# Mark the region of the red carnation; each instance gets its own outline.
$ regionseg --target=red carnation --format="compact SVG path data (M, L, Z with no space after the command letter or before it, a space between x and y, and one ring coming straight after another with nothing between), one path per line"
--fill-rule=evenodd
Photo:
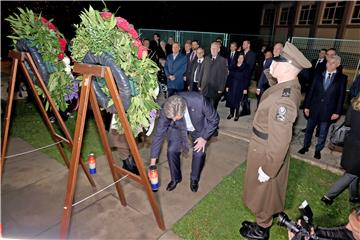
M67 42L64 38L59 38L58 41L60 46L61 52L64 52L66 48Z
M128 31L129 25L128 21L125 19L121 17L116 17L116 23L117 27L123 29L124 31Z
M139 59L143 59L142 58L147 56L147 48L143 46L140 46L138 49L137 55Z
M61 54L57 54L59 55L57 56L59 60L62 60L64 57L64 53L59 53Z
M52 30L56 30L56 27L53 23L49 22L48 25L48 29Z
M102 12L100 13L101 17L105 20L107 20L111 19L112 15L112 13L110 12L104 11L106 12Z
M40 19L42 23L47 24L48 25L48 29L56 31L56 26L52 23L48 21L48 20L43 17L40 18L42 19Z
M47 23L49 21L43 17L40 18L42 19L40 19L42 23Z
M142 44L142 43L140 39L136 39L133 43L134 46L138 48L143 45Z
M138 38L138 34L136 30L133 28L131 28L128 32L132 37L133 38L135 39Z

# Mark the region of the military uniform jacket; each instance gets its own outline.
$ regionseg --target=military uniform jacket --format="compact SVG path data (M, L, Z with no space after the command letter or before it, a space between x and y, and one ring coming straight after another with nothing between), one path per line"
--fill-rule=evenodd
M288 153L289 147L292 137L292 128L297 116L301 98L300 85L297 79L277 84L271 87L264 92L253 122L253 131L248 150L244 192L244 203L249 208L257 215L261 214L270 217L274 214L283 211L288 178L288 172L289 164ZM261 166L263 170L270 178L269 182L261 183L258 180L258 170Z

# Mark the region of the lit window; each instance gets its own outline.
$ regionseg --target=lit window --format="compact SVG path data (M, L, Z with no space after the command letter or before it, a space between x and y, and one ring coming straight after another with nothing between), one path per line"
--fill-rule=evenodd
M339 2L327 3L325 7L322 20L322 24L337 24L341 23L343 17L345 6L345 2L343 1L341 2Z
M316 10L316 6L315 4L313 5L303 5L301 8L298 24L306 25L311 24L315 23L314 22Z

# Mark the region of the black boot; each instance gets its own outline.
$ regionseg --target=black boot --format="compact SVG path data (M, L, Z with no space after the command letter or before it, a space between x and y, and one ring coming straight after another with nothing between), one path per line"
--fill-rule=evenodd
M239 231L242 236L248 239L252 239L267 240L269 239L270 231L270 227L266 228L264 228L255 223L253 223L246 221L246 223L242 224L242 226Z
M123 168L137 175L139 175L139 172L133 159L131 155L127 158L128 159L123 160Z
M240 108L236 108L234 121L238 121L240 116L239 109Z

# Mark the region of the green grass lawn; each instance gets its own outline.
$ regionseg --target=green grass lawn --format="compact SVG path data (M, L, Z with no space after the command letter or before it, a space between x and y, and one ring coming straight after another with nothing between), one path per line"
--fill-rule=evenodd
M254 215L244 205L242 199L245 164L243 164L226 178L182 219L173 226L173 231L184 239L243 239L238 232L242 221L255 219ZM334 204L330 207L326 207L320 200L321 196L327 191L333 182L337 180L339 176L315 166L313 166L299 160L292 159L290 169L289 182L286 201L285 211L291 219L295 219L299 216L298 207L305 199L308 201L314 213L314 224L322 226L332 226L347 222L347 217L352 207L348 202L348 192L344 193L335 200ZM270 239L277 240L283 240L287 239L287 230L273 223Z
M27 102L24 100L14 101L15 109L12 115L11 123L11 131L10 133L12 137L18 137L24 140L30 144L35 148L42 147L46 145L54 143L47 128L38 111L37 108L33 102ZM85 128L84 140L81 154L84 159L86 159L89 153L93 152L97 156L103 155L103 151L102 146L95 122L93 115L89 113ZM64 163L62 158L56 146L52 146L49 148L41 150L43 152L49 155L60 162ZM66 122L67 127L69 130L72 137L73 135L76 123L76 114L73 118L69 118ZM65 145L66 152L70 161L71 153L69 148ZM55 127L60 134L59 129L55 123ZM20 148L18 152L23 152Z

